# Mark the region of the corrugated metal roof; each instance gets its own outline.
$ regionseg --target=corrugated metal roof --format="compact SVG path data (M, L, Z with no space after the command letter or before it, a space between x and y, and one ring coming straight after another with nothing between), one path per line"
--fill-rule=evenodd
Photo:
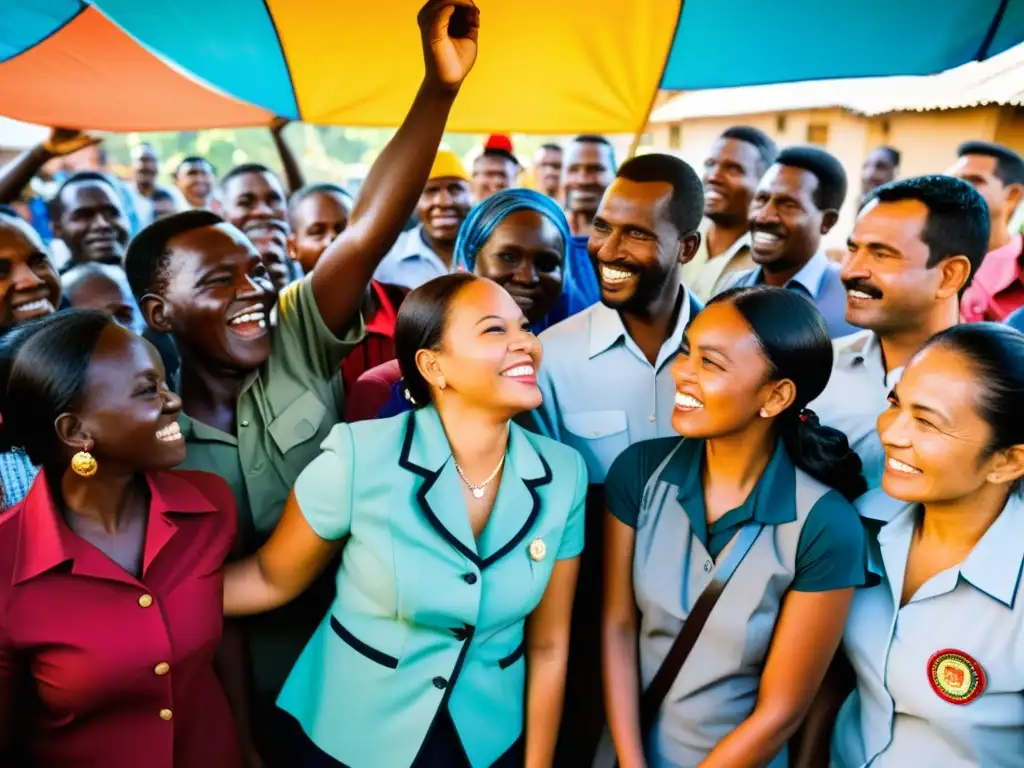
M869 116L901 111L924 111L954 109L988 104L1024 105L1024 43L984 62L974 62L933 76L869 78L815 81L684 92L652 112L650 123L674 123L686 119L826 108L840 108Z

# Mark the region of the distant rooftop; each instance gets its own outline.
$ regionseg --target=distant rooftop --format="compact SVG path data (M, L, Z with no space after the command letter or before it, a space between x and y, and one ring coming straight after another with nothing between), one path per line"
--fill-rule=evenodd
M683 92L656 108L650 117L650 123L675 123L686 119L826 108L840 108L868 116L904 111L921 111L944 110L989 105L1024 105L1024 43L983 62L973 62L937 75L827 80Z

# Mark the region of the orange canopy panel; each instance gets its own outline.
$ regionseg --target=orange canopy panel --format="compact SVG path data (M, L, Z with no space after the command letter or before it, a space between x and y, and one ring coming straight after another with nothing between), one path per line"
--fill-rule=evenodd
M0 63L0 112L23 121L46 125L121 131L134 130L192 129L265 124L273 118L269 112L218 92L174 68L133 40L93 7L85 7L60 28L20 54Z

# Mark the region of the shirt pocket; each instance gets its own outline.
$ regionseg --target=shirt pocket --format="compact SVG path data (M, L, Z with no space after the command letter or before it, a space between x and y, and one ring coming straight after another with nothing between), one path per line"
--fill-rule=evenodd
M307 391L284 409L268 426L268 431L281 453L285 453L316 436L328 413L328 409L313 391Z
M628 421L626 412L619 410L604 410L564 414L562 420L567 431L571 436L571 445L579 451L585 459L591 482L602 482L611 464L629 445Z

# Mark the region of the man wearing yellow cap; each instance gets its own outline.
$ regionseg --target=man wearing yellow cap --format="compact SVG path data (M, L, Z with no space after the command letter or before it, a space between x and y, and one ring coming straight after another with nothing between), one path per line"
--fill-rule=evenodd
M451 270L454 246L460 226L465 219L471 206L470 177L459 158L453 152L441 150L437 154L427 182L418 202L417 211L420 224L400 236L391 250L380 263L374 275L375 280L413 289L435 277L446 274Z

